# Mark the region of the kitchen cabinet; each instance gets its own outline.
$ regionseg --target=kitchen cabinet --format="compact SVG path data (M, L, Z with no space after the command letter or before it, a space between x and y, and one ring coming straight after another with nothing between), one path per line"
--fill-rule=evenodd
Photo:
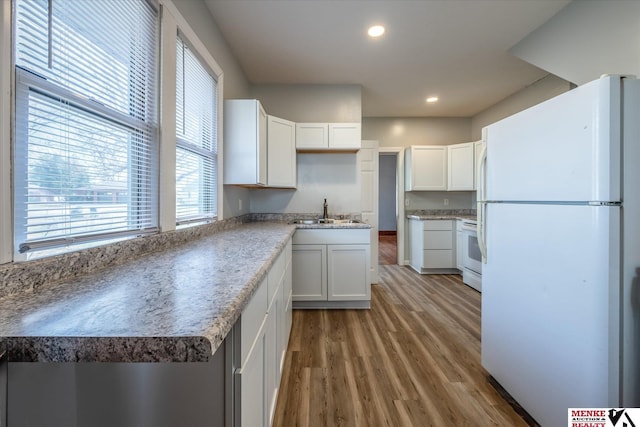
M405 191L447 191L447 146L410 146L405 151Z
M447 191L470 191L474 190L474 157L475 147L473 142L457 144L447 146L448 174Z
M410 246L411 250L410 265L417 272L423 274L429 274L458 273L457 267L455 244L455 237L456 230L453 225L454 220L426 220L410 219L409 223L410 229Z
M484 144L482 140L474 142L474 190L477 190L479 184L478 180L478 176L480 168L480 160L482 149L484 148Z
M240 100L225 100L224 105L224 133L225 137L224 152L224 183L248 186L267 186L267 114L258 100L250 99L242 99Z
M296 170L297 172L295 137L295 123L290 121L269 115L267 122L267 186L271 187L286 188L296 188Z
M371 296L370 247L370 229L299 229L294 233L292 255L292 287L294 308L369 308Z
M282 373L283 363L291 329L292 313L290 306L291 296L291 266L292 246L290 241L284 250L276 259L267 274L243 311L240 320L240 369L236 375L239 377L240 410L236 425L241 426L271 426L273 419Z
M296 132L295 137L297 151L358 151L361 147L361 123L296 123Z

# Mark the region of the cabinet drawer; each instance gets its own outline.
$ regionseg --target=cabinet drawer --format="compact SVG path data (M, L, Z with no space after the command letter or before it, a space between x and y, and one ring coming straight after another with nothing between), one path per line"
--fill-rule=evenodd
M424 250L423 267L429 269L438 269L440 268L445 269L454 268L453 251L451 250Z
M432 230L428 231L423 231L423 242L425 250L430 249L453 249L453 231L435 231Z
M357 229L297 229L293 237L293 244L370 244L371 234L370 229L359 228Z
M265 277L260 284L256 292L242 312L241 319L241 360L243 364L246 357L262 327L267 313L268 293L267 279Z
M423 223L424 230L453 230L452 220L424 220Z

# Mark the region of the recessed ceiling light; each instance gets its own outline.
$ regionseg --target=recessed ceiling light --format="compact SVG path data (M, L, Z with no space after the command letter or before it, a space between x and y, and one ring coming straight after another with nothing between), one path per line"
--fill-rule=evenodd
M436 96L430 96L432 97L428 97L426 100L427 103L434 103L438 101L440 99Z
M376 38L381 36L384 34L385 30L384 26L378 25L373 25L375 26L371 26L368 30L368 35L371 37Z

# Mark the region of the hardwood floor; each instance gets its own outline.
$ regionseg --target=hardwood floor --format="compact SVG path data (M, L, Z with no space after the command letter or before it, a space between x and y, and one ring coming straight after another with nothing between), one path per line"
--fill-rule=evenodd
M379 235L378 241L379 243L378 251L379 257L379 265L389 265L397 263L397 239L396 235Z
M372 287L372 310L295 310L293 325L273 426L403 426L523 426L528 425L490 384L487 374L480 364L480 294L463 284L458 276L448 275L421 276L406 267L395 265L380 265L380 284Z

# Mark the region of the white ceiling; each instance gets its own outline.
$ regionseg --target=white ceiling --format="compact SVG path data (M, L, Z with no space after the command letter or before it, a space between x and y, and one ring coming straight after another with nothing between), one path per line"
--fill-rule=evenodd
M362 108L364 117L402 117L447 116L470 117L545 76L546 72L509 54L507 50L567 5L571 0L204 0L251 84L362 84ZM370 40L365 32L371 24L383 24L387 30L382 39ZM427 105L424 98L435 94L441 98L438 103Z

